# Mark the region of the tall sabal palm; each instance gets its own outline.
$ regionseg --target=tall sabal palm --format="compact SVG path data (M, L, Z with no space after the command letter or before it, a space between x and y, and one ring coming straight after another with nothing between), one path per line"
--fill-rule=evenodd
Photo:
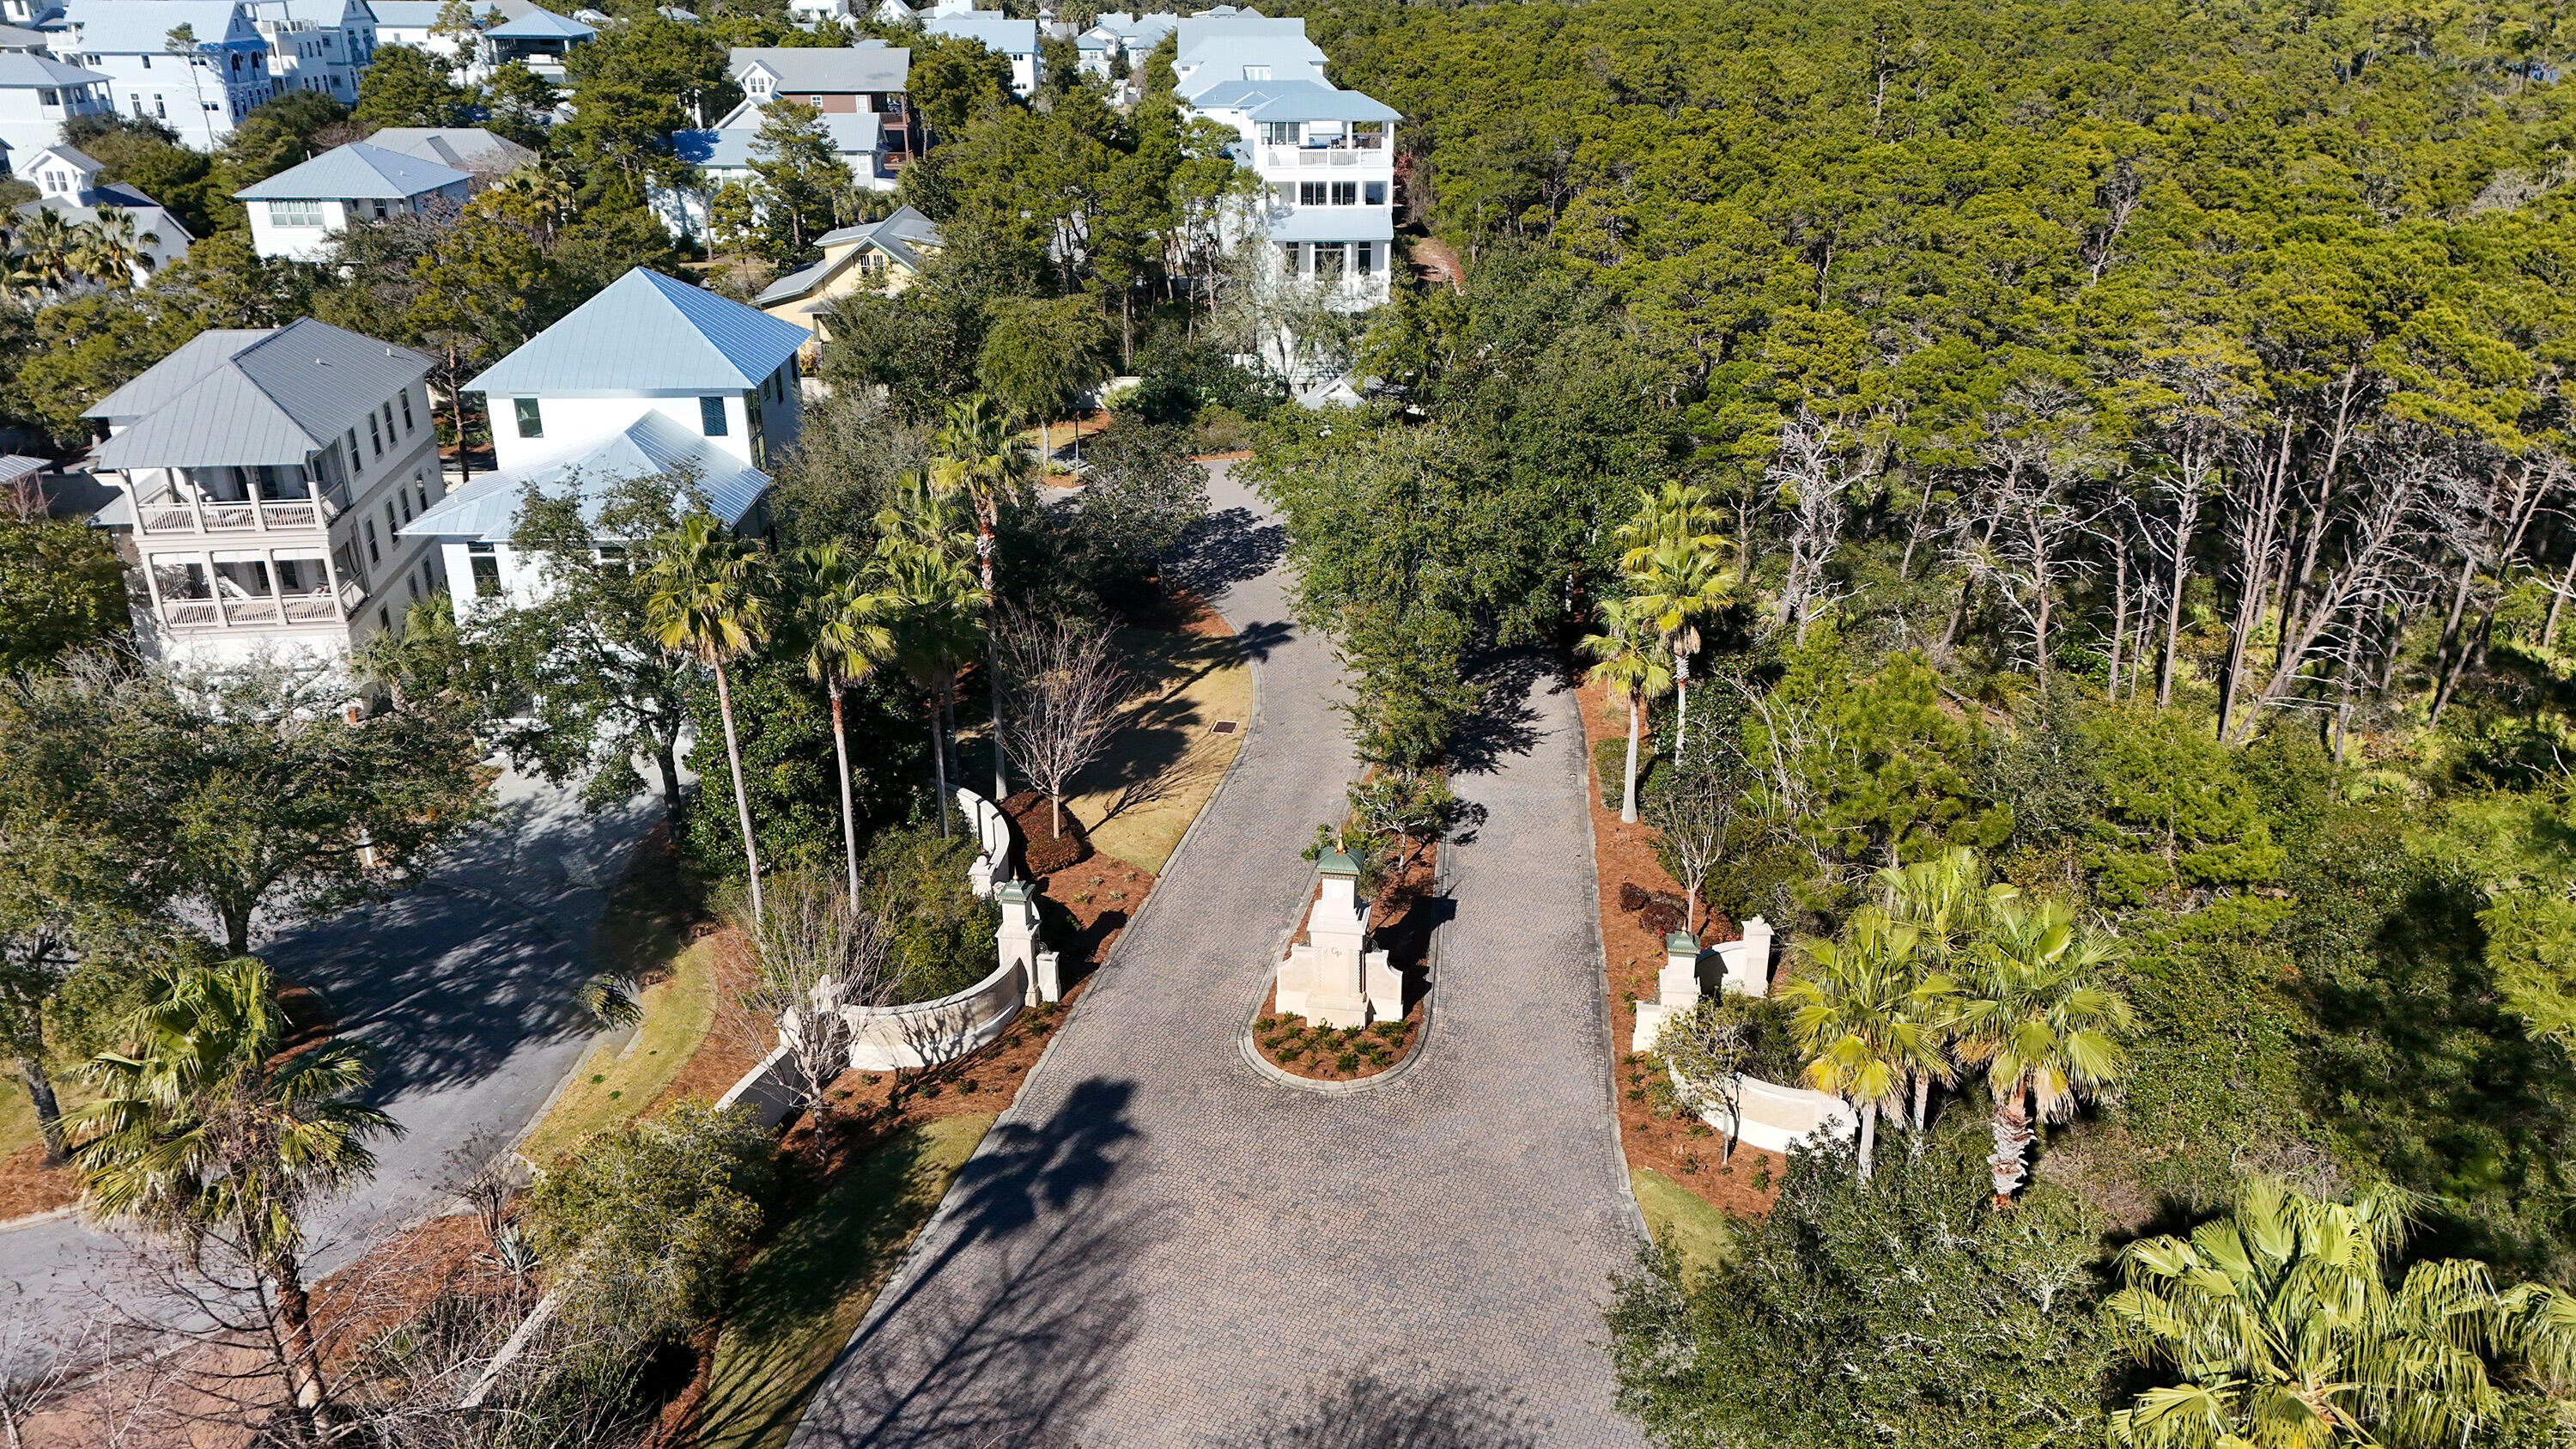
M2115 1082L2126 1066L2122 1041L2135 1027L2131 1007L2104 982L2110 965L2122 955L2117 941L2086 926L2066 904L2012 897L1996 901L1982 939L1974 948L1955 1028L1962 1057L1984 1064L1993 1105L1992 1186L1997 1207L2008 1206L2024 1181L2037 1124L2070 1118L2081 1101Z
M1672 691L1673 675L1665 650L1631 601L1615 598L1602 604L1603 632L1582 638L1580 648L1596 660L1588 677L1625 698L1628 709L1628 733L1621 812L1622 822L1634 823L1639 819L1637 792L1643 714L1647 702Z
M150 248L160 245L158 234L140 231L132 213L120 208L106 206L98 207L95 219L76 228L79 237L71 260L80 272L108 288L132 287L139 273L148 273L151 266Z
M959 662L972 657L981 633L976 616L985 599L966 564L935 551L890 537L881 544L878 555L883 587L892 604L887 623L893 640L889 660L925 692L934 751L934 771L942 836L949 834L949 781L946 740L941 725L942 709L954 689Z
M1838 940L1808 944L1809 970L1787 982L1780 993L1792 1006L1792 1028L1807 1057L1806 1079L1810 1087L1845 1098L1862 1116L1857 1174L1864 1182L1870 1177L1878 1115L1901 1111L1902 1088L1911 1075L1944 1058L1933 1023L1942 1019L1958 987L1947 975L1918 970L1916 932L1872 906L1856 913Z
M79 273L74 258L80 248L79 228L51 209L39 209L16 227L15 246L21 269L32 277L38 287L57 292L70 286Z
M129 1051L100 1054L88 1069L101 1098L73 1114L74 1152L88 1211L105 1221L135 1225L193 1251L218 1246L240 1255L269 1281L281 1370L288 1381L294 1431L306 1443L316 1442L325 1394L304 1271L302 1216L317 1200L369 1178L376 1162L366 1140L402 1131L387 1114L358 1100L373 1075L373 1057L361 1043L339 1039L283 1053L288 1028L267 969L253 958L165 967L149 981L141 1005L123 1025Z
M1732 583L1724 574L1720 550L1703 545L1697 537L1667 538L1646 546L1623 571L1630 602L1672 656L1677 706L1674 757L1678 761L1686 738L1689 661L1701 645L1696 621L1726 604Z
M2576 1369L2576 1300L2537 1283L2498 1290L2486 1265L2472 1260L2418 1261L2392 1284L2388 1264L2405 1239L2404 1197L2387 1186L2364 1191L2350 1204L2321 1201L2260 1178L2248 1181L2231 1216L2201 1225L2186 1239L2164 1235L2132 1242L2120 1255L2125 1286L2104 1304L2140 1361L2168 1369L2185 1382L2148 1390L2109 1418L2109 1442L2124 1449L2328 1449L2337 1445L2440 1449L2476 1443L2504 1405L2488 1365L2520 1359L2560 1379Z
M963 495L973 510L980 581L987 598L987 660L995 659L989 629L998 612L994 600L998 518L1001 501L1026 480L1032 467L1031 453L1012 428L1010 415L997 400L978 392L949 405L933 444L938 460L930 474L934 487ZM998 668L988 667L987 676L996 731L993 761L996 800L1008 795L1004 756L998 741L1001 704Z
M1956 847L1931 860L1881 869L1876 875L1884 910L1893 918L1914 928L1918 932L1917 955L1923 969L1959 979L1967 972L1973 948L1981 941L2000 903L2018 894L2008 883L1988 883L1985 862L1973 848ZM1945 1049L1940 1067L1918 1071L1913 1079L1912 1130L1918 1135L1925 1130L1929 1091L1934 1085L1949 1086L1958 1075L1949 1053L1958 1025L1950 1016L1956 1002L1945 1003L1943 1018L1930 1024Z
M768 639L773 622L773 606L767 595L761 558L716 517L698 512L682 520L678 527L655 540L654 556L647 574L646 621L656 640L666 650L693 658L714 672L740 832L746 855L749 890L755 914L763 909L760 864L742 768L735 719L731 709L728 666Z
M803 549L796 555L793 599L799 641L808 674L824 686L830 703L840 790L848 891L852 910L860 909L859 855L844 715L845 691L892 656L894 600L834 542Z

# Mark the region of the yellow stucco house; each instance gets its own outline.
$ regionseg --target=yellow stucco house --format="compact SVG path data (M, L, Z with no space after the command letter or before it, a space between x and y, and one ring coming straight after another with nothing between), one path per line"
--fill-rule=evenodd
M820 261L778 278L756 298L756 305L769 315L808 329L820 341L830 340L822 315L838 297L860 290L900 293L941 249L939 227L915 208L905 205L883 220L835 230L816 239L822 254Z

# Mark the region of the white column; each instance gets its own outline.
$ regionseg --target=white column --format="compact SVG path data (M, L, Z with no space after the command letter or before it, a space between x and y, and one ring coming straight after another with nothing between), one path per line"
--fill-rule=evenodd
M995 886L994 897L1000 908L1001 919L997 933L997 952L1000 965L1015 965L1021 970L1025 1004L1034 1005L1041 999L1037 980L1036 941L1039 913L1036 903L1037 888L1033 881L1012 880Z

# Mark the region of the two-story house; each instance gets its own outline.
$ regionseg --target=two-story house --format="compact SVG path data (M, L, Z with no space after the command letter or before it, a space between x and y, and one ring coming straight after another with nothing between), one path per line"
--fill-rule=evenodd
M70 146L52 146L17 162L19 175L37 188L39 197L16 208L21 216L50 210L74 225L99 222L101 207L122 211L132 220L143 259L136 267L133 281L139 286L149 275L184 257L195 239L178 219L147 195L126 184L101 181L102 164Z
M524 490L578 494L593 516L618 480L682 470L720 518L742 535L766 534L770 462L798 435L800 398L796 357L806 330L685 282L637 267L464 386L487 400L497 466L404 528L404 538L433 540L442 548L460 621L489 598L528 602L542 594L541 569L518 556L510 544Z
M1390 295L1394 214L1394 125L1399 113L1363 93L1335 88L1323 74L1323 54L1303 36L1303 21L1241 15L1190 17L1179 22L1175 68L1179 93L1194 112L1233 128L1241 139L1234 154L1261 179L1266 201L1251 223L1267 246L1275 272L1320 286L1328 306L1356 312L1381 304Z
M386 127L365 137L368 145L450 167L469 174L478 193L501 180L519 167L539 160L537 152L480 127Z
M830 341L825 314L838 297L861 289L899 294L942 248L942 237L937 224L908 204L882 220L834 230L815 239L822 259L778 278L755 299L755 304L773 317L811 329L818 341Z
M375 19L367 0L245 0L262 35L269 40L272 73L280 91L309 90L326 94L348 106L356 103L358 74L371 62L376 44Z
M259 654L330 661L378 630L394 628L405 606L441 586L437 552L397 531L437 502L442 488L426 383L428 357L306 318L275 330L209 330L87 410L109 430L91 457L92 472L121 493L94 521L113 532L132 572L138 638L158 657L231 664Z
M756 181L761 113L744 106L732 115L750 122L721 129L683 130L671 137L673 155L697 168L694 180L672 188L650 187L649 200L655 215L675 238L703 236L711 197L718 188L732 182ZM899 181L888 153L888 115L861 113L826 113L820 121L835 154L846 164L858 188L883 192L895 190Z
M43 52L12 50L0 53L0 146L7 147L12 167L23 173L29 156L61 141L63 123L76 117L102 113L110 108L107 89L111 78L104 73L67 63Z
M781 96L813 106L828 118L843 115L878 116L880 168L890 178L923 144L908 102L910 50L871 38L847 47L735 47L729 53L729 74L744 92L744 100L715 124L716 131L758 130L762 110Z
M79 0L66 16L67 36L56 52L92 71L104 72L117 110L163 121L190 147L211 151L232 133L242 117L275 94L268 46L244 0Z
M254 251L262 257L309 261L323 260L331 250L330 238L354 223L412 216L453 219L471 196L475 177L464 170L361 142L352 141L232 194L246 205Z

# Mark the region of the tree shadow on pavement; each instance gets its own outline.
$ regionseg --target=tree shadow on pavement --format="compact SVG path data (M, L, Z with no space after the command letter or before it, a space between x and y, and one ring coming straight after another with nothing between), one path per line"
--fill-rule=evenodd
M1544 1440L1546 1422L1527 1414L1519 1402L1457 1380L1431 1384L1395 1383L1365 1371L1345 1381L1315 1385L1261 1417L1277 1426L1238 1441L1268 1449L1536 1449Z
M1504 759L1533 750L1541 736L1538 713L1528 704L1529 695L1542 687L1552 692L1564 683L1556 660L1536 650L1517 650L1486 658L1475 665L1470 676L1482 688L1482 706L1458 725L1450 744L1450 763L1454 773L1487 774L1498 771Z
M1210 601L1229 585L1260 576L1270 570L1286 552L1288 534L1283 525L1261 521L1249 508L1237 507L1212 512L1186 532L1173 552L1175 561L1165 569L1165 581Z
M930 1257L870 1317L832 1367L793 1443L799 1446L870 1446L874 1449L1060 1444L1109 1388L1107 1370L1131 1332L1138 1301L1122 1284L1129 1264L1157 1249L1163 1234L1148 1216L1099 1216L1090 1210L1098 1191L1118 1170L1115 1150L1138 1132L1127 1120L1133 1084L1093 1079L1076 1086L1051 1120L1036 1126L1006 1123L960 1173Z

